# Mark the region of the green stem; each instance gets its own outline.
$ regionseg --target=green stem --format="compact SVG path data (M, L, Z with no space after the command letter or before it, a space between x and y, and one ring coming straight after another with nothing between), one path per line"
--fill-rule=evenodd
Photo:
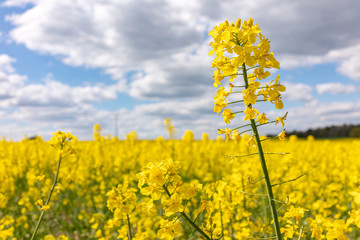
M250 129L243 131L238 134L243 134L243 133L251 131L251 129Z
M258 126L262 126L268 124L275 123L277 121L269 121L271 122L267 122L262 124L255 125L258 127Z
M128 239L131 240L132 240L132 238L131 225L129 216L127 213L128 230Z
M237 112L233 112L233 114L242 113L245 111L235 111Z
M257 65L246 69L247 71L252 69L260 67L261 66Z
M274 201L273 202L274 197L268 171L267 168L263 150L262 147L260 137L258 132L256 123L254 119L250 119L250 121L253 132L257 146L259 156L263 172L263 174L265 181L270 208L274 224L275 233L278 240L282 240L282 236L280 230L280 226L278 218L277 211ZM242 66L243 71L243 75L246 88L248 87L248 83L246 66L244 62ZM248 107L251 107L251 103L250 106Z
M241 102L244 102L244 100L238 100L240 101L235 101L228 103L228 105Z
M190 225L204 237L206 238L204 239L211 240L211 238L200 228L195 224L195 222L191 220L189 216L183 211L184 212L180 212L180 213L187 222L191 224ZM168 196L171 197L171 194L165 185L163 185L163 187Z
M243 125L239 127L234 128L231 130L236 130L242 128L246 126L250 126L252 124L245 124L247 125Z
M61 154L60 154L58 162L58 164L55 177L53 183L52 187L47 198L46 203L45 201L45 206L48 205L51 199L52 194L54 189L55 189L57 183L59 172L60 167L61 163L61 158L62 160ZM31 240L35 239L35 237L37 233L39 227L44 215L45 211L46 210L42 210L42 211L39 218L34 231L32 235ZM62 151L62 148L61 149Z
M308 174L308 172L306 172L297 177L289 180L285 181L275 184L272 185L272 187L284 184L290 182L295 181L300 178L303 177L303 176Z

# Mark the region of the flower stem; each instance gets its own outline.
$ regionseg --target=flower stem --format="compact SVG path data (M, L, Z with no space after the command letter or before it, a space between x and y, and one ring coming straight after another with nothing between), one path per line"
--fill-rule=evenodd
M277 211L274 201L273 202L274 197L268 171L267 168L263 150L262 147L260 137L258 132L256 123L254 119L250 119L251 129L252 127L254 137L257 144L258 153L260 160L262 168L265 181L270 208L274 224L275 233L276 235L276 239L281 240L282 240L282 236L280 230L280 226L278 218ZM248 84L247 71L245 63L242 66L243 71L243 75L246 88L248 87Z
M49 194L45 203L45 206L48 205L51 199L51 196L57 184L59 173L59 171L61 163L62 158L61 153L58 160L58 163L55 177L53 183L52 188L50 190ZM45 210L42 210L42 211L39 218L33 233L31 239L31 240L35 239L35 237L37 233L39 227L45 212Z
M131 225L129 216L127 213L128 230L128 239L131 240L132 240L132 238Z
M187 222L206 239L209 240L213 239L209 237L201 228L196 225L194 221L192 221L188 215L183 211L181 212L180 213ZM171 197L171 194L168 189L164 184L163 187L168 196Z

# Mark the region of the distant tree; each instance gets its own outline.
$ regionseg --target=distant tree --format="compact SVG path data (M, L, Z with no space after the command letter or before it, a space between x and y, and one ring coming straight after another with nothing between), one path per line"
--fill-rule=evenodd
M354 127L351 131L349 135L349 137L356 138L360 138L360 126L356 127Z
M298 131L288 132L288 135L295 135L299 137L305 138L310 135L314 136L316 138L337 138L356 137L360 137L360 125L354 125L350 124L350 125L345 124L341 126L328 126L321 128L313 129L309 129L305 131Z

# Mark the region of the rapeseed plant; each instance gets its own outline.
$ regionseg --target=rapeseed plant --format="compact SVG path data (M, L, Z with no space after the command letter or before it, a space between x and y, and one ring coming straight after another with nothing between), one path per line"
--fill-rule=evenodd
M58 154L58 161L56 171L56 173L54 177L53 184L50 190L45 203L44 203L42 199L39 199L35 204L39 205L40 207L41 213L34 230L32 235L31 240L35 239L38 230L44 215L45 211L49 210L50 208L50 202L53 191L54 191L58 184L58 180L61 163L62 159L70 154L74 153L74 150L71 143L75 138L74 136L69 133L64 133L60 131L59 131L55 133L54 132L53 136L50 141L50 145L54 147L57 150ZM45 177L41 176L38 178L41 180Z
M279 82L280 76L278 76L268 84L261 86L261 81L271 76L269 69L273 68L280 69L280 64L275 58L273 52L270 52L270 42L262 33L258 25L254 23L252 18L241 23L241 19L238 19L235 24L227 21L217 26L208 34L212 36L213 40L209 45L213 48L208 55L217 55L210 67L217 68L214 72L214 87L220 87L214 98L214 110L218 115L222 110L222 115L225 123L229 124L235 117L236 113L244 113L244 121L250 120L250 124L243 125L235 129L218 130L220 134L225 134L227 140L232 139L239 143L240 134L252 130L253 134L248 141L248 146L252 147L257 146L259 156L261 164L273 220L276 238L281 240L282 236L279 223L277 211L274 200L274 196L268 172L258 128L262 125L269 123L265 113L261 113L254 107L257 102L269 101L278 109L283 109L283 103L280 94L287 89ZM226 108L229 104L244 103L245 109L241 111L233 112L230 108ZM228 103L226 99L231 94L242 93L242 99ZM221 82L225 77L229 77L230 85L230 90L226 92L225 88L221 86ZM285 140L285 129L278 136L280 140ZM237 130L244 127L252 127L240 133ZM243 80L238 80L235 86L233 83L238 76L242 76ZM233 91L235 87L244 89L238 93ZM276 122L280 121L282 125L286 116L276 120ZM263 96L263 100L258 100L258 96Z

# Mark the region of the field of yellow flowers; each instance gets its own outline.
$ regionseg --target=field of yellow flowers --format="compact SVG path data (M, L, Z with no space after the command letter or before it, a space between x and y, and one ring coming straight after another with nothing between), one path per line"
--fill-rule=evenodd
M273 103L276 109L283 109L282 94L287 88L280 83L280 75L269 82L259 82L271 76L269 69L280 69L280 64L270 50L270 41L262 34L258 25L251 19L242 22L239 18L235 23L223 22L209 33L213 39L209 55L216 55L211 66L216 69L214 73L214 87L219 88L214 99L214 112L220 113L227 124L236 117L235 122L243 118L246 123L235 128L218 129L219 134L225 134L225 139L210 140L207 133L203 135L201 140L194 140L194 134L188 130L180 141L175 139L175 129L169 118L164 121L170 139L138 140L136 132L129 133L125 140L101 136L100 125L94 125L94 141L81 142L69 133L57 132L49 142L44 142L40 137L33 140L26 139L20 142L0 141L0 239L43 239L47 240L86 239L164 240L183 239L231 240L236 239L334 239L343 240L360 238L360 139L327 140L299 139L295 136L286 137L285 129L276 137L261 137L258 128L273 123L283 127L288 113L269 121L265 112L261 113L255 108L264 102ZM227 87L220 82L229 77ZM243 97L230 97L240 93Z
M205 133L202 140L194 140L193 134L189 130L181 140L137 140L135 132L127 136L127 140L108 139L95 132L93 141L71 141L71 153L62 153L62 161L58 180L49 206L45 206L45 214L36 239L200 239L200 230L212 239L271 239L273 232L264 183L261 179L262 174L257 155L251 155L245 158L235 157L255 152L247 144L249 137L244 135L238 143L227 143L220 139L210 141ZM286 141L270 140L263 142L264 152L270 151L284 154L268 154L267 160L280 221L281 229L284 239L360 239L360 225L360 139L332 140L298 139L291 135ZM32 233L53 183L59 152L47 142L38 139L18 142L0 141L0 239L29 239Z

